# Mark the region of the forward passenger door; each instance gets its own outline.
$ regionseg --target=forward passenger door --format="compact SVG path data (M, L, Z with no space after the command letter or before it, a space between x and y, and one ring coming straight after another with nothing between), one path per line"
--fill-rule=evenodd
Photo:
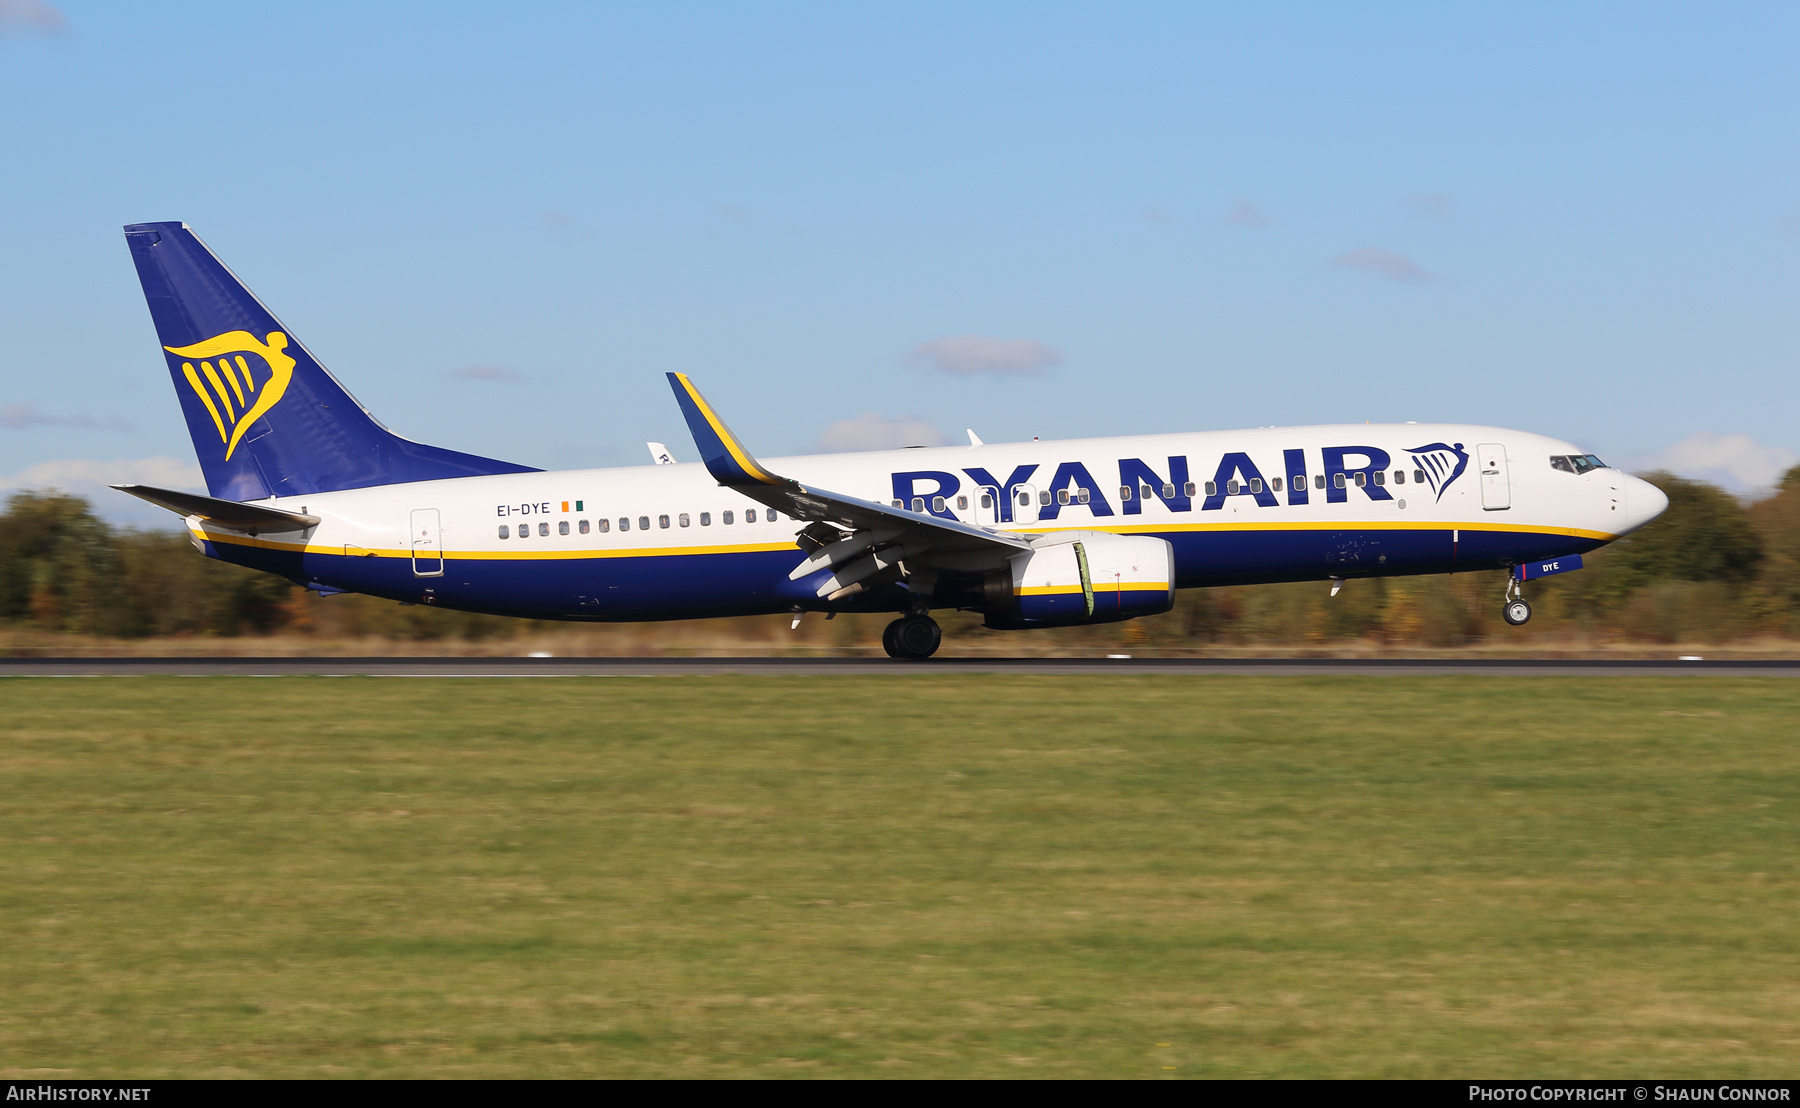
M1503 444L1485 443L1477 445L1477 458L1479 466L1483 509L1489 511L1510 509L1510 483L1506 451Z

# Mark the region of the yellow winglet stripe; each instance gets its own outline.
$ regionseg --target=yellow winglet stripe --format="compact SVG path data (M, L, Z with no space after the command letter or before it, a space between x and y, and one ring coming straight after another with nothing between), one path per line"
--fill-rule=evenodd
M675 373L676 377L710 427L736 463L752 478L766 484L777 485L782 483L759 466L754 459L735 437L685 374Z

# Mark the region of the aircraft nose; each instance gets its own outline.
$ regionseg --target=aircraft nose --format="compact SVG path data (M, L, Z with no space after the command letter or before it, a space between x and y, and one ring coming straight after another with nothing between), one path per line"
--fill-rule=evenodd
M1623 534L1639 529L1659 517L1669 507L1669 499L1663 491L1649 482L1635 476L1623 475L1624 494L1623 527L1618 533Z

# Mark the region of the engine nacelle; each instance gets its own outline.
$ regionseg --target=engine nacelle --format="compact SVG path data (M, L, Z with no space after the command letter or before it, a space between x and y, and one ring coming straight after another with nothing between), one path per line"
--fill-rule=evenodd
M1009 628L1107 622L1167 612L1174 604L1175 576L1174 550L1166 540L1149 536L1123 536L1097 532L1072 532L1055 535L1043 544L1009 558L1007 569L993 576L988 588L988 626Z

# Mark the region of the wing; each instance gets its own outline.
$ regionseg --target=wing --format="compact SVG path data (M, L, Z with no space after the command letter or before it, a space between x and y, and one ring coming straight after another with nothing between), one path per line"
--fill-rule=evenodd
M900 566L901 575L911 577L904 564L973 568L990 560L997 565L1007 556L1032 547L1024 536L903 509L807 486L768 471L747 451L684 373L667 374L705 465L719 484L801 520L824 526L808 527L799 545L811 554L789 576L793 581L828 569L837 571L821 580L817 594L827 599L892 565Z

